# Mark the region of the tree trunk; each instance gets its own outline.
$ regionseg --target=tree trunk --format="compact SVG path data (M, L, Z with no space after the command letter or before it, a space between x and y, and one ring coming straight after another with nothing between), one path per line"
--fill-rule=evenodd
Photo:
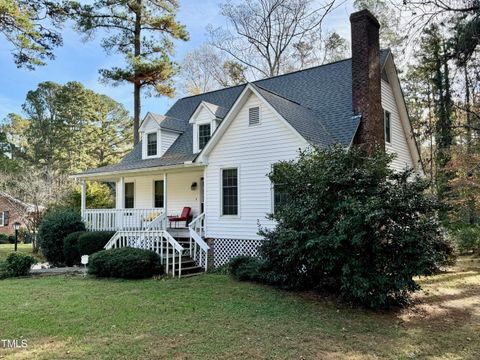
M141 100L140 96L141 90L141 85L138 76L137 70L135 68L134 79L134 144L137 144L139 141L139 129L141 109ZM141 53L141 28L142 0L137 0L137 5L135 21L134 38L134 56L137 58Z

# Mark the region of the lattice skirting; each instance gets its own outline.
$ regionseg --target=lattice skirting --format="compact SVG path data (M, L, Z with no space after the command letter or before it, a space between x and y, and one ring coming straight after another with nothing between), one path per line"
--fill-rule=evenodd
M232 258L241 255L254 256L258 256L258 249L263 240L245 240L233 239L217 238L215 239L210 239L210 242L213 246L213 263L214 267L217 267L223 265L228 262Z

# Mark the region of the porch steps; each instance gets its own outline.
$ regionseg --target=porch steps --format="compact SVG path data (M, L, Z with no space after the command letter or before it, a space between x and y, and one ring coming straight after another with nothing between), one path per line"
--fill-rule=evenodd
M188 256L182 256L181 276L183 277L189 275L196 275L204 272L203 268L196 265L195 261ZM167 255L169 256L164 256L164 259L169 258L170 262L172 258L172 255ZM174 275L177 276L179 271L178 268L175 268ZM169 265L168 272L171 272L172 264L171 262ZM174 259L177 260L179 259Z

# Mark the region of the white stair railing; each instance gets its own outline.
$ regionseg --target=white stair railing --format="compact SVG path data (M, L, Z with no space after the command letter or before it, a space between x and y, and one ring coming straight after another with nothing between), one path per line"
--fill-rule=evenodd
M165 266L166 272L171 274L174 278L177 274L180 279L182 268L182 257L184 254L185 249L165 230L125 230L123 231L117 231L104 247L106 250L115 248L128 247L144 249L152 251L160 255L161 264Z
M195 218L188 226L189 229L190 243L189 242L190 250L189 248L191 258L196 262L198 266L203 267L206 271L208 267L208 251L210 248L203 238L205 234L204 224L205 214L206 213L202 213Z

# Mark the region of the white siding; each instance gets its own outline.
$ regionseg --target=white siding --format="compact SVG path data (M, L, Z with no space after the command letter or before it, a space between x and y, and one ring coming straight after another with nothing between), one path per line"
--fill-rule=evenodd
M307 143L301 138L268 108L266 104L254 95L251 95L209 156L205 182L206 200L205 208L206 216L206 236L213 238L259 239L257 222L260 221L261 225L274 225L266 219L266 214L271 212L271 183L266 175L271 171L271 165L280 160L293 159L298 155L298 149L306 147ZM228 167L237 167L239 179L239 217L222 217L220 211L221 203L221 169ZM261 125L248 126L248 107L260 106L261 115Z
M149 133L157 131L159 128L159 126L157 122L150 116L147 116L149 117L145 120L145 124L143 124L143 132L145 133Z
M406 167L413 168L413 161L407 141L406 134L402 125L392 89L389 83L382 79L382 105L383 109L391 113L391 143L386 143L386 151L389 153L396 153L397 157L393 160L392 167L396 170L404 170Z
M167 207L168 215L179 215L185 206L191 207L193 216L200 214L200 185L203 174L203 170L197 170L199 171L170 173L167 174ZM135 186L135 208L154 208L154 180L163 180L163 173L159 173L154 175L146 175L131 177L125 177L125 183L134 182ZM196 190L191 190L191 186L194 181L198 184Z
M161 143L161 154L159 155L163 155L170 147L175 141L178 138L179 134L177 133L166 130L162 130L160 131Z

